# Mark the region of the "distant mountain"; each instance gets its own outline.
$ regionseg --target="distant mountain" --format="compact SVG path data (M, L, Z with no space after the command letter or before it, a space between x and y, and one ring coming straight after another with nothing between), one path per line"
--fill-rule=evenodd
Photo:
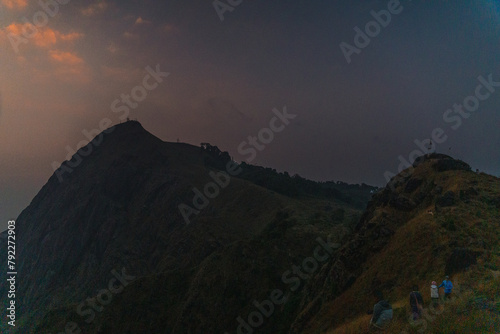
M229 178L224 174L231 159L227 153L210 146L197 147L186 144L163 142L149 133L135 120L117 125L101 134L58 169L16 221L18 274L17 315L16 327L12 328L2 321L2 333L56 333L82 330L82 333L192 333L220 332L238 327L237 316L254 307L251 299L265 297L281 280L282 273L318 247L318 238L327 242L342 242L358 220L374 188L369 186L327 185L287 176L249 165L230 165L241 173ZM287 313L280 312L262 327L272 331L283 331L297 312L297 305L290 302L285 305ZM0 295L5 306L7 293L6 275L2 272L0 276ZM292 197L280 188L297 190ZM0 247L6 250L5 239L0 239ZM351 192L343 192L343 187L356 189ZM0 265L6 267L6 258L2 257Z

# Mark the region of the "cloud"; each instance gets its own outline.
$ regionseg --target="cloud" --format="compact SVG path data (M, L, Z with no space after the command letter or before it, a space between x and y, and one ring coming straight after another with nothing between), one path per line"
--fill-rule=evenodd
M3 40L4 39L8 40L8 36L11 35L22 36L22 24L14 23L13 23L0 30L0 38L1 36Z
M101 13L105 11L108 7L108 3L104 1L102 1L97 3L96 3L89 6L83 9L81 9L81 13L85 16L93 16Z
M138 17L135 22L135 25L148 24L152 23L150 22L152 21L145 20L141 18L143 17Z
M83 37L85 34L74 32L70 32L72 33L65 34L53 29L49 28L39 30L39 32L34 36L35 44L41 47L46 47L54 45L60 41L63 42L72 42Z
M78 65L84 63L83 59L79 57L74 53L65 51L55 50L51 50L49 53L51 59L59 63L70 65Z
M48 53L48 59L38 58L29 63L30 68L25 70L29 70L31 74L31 82L39 84L45 84L49 82L61 82L71 84L88 84L92 78L92 73L91 69L82 58L72 51L56 50L50 50Z
M10 9L22 9L26 7L27 5L27 0L1 0L0 3L4 5L6 7Z
M46 48L56 44L57 40L57 32L49 28L47 29L43 29L38 31L38 32L33 38L35 44L40 47Z
M41 48L49 48L55 46L59 41L66 42L72 42L83 37L85 34L73 32L65 34L47 27L42 28L38 28L35 34L28 38L25 37L23 28L25 24L21 23L13 23L0 31L0 39L9 40L9 36L17 36L16 41L24 41L18 45L21 48L25 46L33 45L37 46Z
M59 34L60 39L63 41L67 42L71 42L81 38L85 35L84 34L75 32L71 32L73 33L63 34Z
M15 54L11 54L15 57L11 60L19 66L20 73L24 73L31 83L45 85L48 83L59 82L74 84L86 84L91 81L92 75L92 70L81 57L76 54L74 50L71 50L73 42L82 38L84 34L77 32L64 33L47 27L39 27L36 32L28 38L23 36L23 23L13 23L3 29L0 29L0 45L3 49L11 47L9 39L10 34L16 35L19 40L26 41L18 45L22 52Z

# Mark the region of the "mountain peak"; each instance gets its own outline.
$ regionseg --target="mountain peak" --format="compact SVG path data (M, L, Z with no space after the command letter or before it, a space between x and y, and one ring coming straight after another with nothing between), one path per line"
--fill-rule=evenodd
M137 135L146 136L154 136L145 129L139 121L135 120L128 120L122 123L116 124L105 130L100 134L106 135L110 138L121 136L139 136Z
M112 129L113 132L117 130L120 131L136 131L141 130L147 132L139 121L135 120L127 120L127 121L117 124L111 127L107 130L105 131L108 131Z

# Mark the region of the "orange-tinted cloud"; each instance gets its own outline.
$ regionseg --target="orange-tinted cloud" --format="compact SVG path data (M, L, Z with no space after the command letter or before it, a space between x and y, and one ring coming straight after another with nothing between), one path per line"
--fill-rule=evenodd
M90 5L90 6L83 9L81 9L81 13L85 16L93 16L100 13L104 12L108 7L108 4L104 1Z
M36 32L32 35L26 35L27 33L24 23L12 23L1 31L0 32L0 39L9 40L17 46L14 47L21 48L25 45L29 45L31 44L43 48L48 48L53 46L60 41L65 42L72 42L83 37L83 34L75 32L65 34L47 27L41 28L37 28Z
M22 9L26 7L27 5L27 0L1 0L0 3L10 9Z
M13 50L17 53L21 47L29 43L29 40L23 37L23 29L22 31L23 24L13 23L8 26L0 30L0 43L6 45L1 48L10 48L12 45Z
M11 24L3 29L3 32L6 34L12 34L22 36L22 24L14 23Z
M150 22L152 21L145 20L141 17L138 17L135 22L135 25L148 24L152 23Z
M46 29L38 30L38 32L33 38L34 43L38 46L41 47L49 47L57 43L57 32L49 28Z
M78 39L82 38L85 35L81 33L72 32L74 33L64 34L59 34L59 38L63 41L71 42Z
M82 58L72 51L54 50L50 50L48 53L48 57L49 63L42 66L37 65L38 63L35 59L35 63L29 65L33 67L29 69L32 74L31 77L32 82L41 84L49 82L62 82L72 84L86 84L91 81L92 73L91 69Z
M30 82L41 84L49 82L62 82L74 84L85 84L91 81L92 71L82 58L75 53L71 48L71 43L83 37L82 33L75 32L65 33L46 27L38 27L36 31L29 31L32 35L27 35L26 26L22 23L13 23L5 28L0 30L0 42L3 48L12 43L14 50L17 48L23 51L17 54L14 61L22 68L25 73L29 73Z
M65 51L55 50L51 50L49 53L51 59L59 63L70 65L76 65L84 63L83 59L79 57L74 53Z

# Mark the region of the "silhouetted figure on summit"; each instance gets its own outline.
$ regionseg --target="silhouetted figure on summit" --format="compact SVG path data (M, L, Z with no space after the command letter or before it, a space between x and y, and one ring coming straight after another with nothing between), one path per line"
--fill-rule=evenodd
M431 139L429 139L429 142L427 150L428 148L428 152L431 152L433 147L433 143Z

